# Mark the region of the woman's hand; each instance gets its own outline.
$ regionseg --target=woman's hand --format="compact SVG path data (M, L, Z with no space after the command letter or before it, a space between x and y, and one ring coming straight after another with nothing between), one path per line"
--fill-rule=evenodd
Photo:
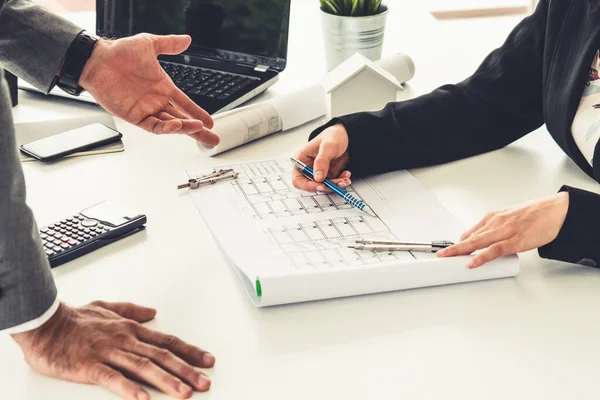
M556 238L565 220L569 205L569 194L565 191L549 197L542 199L520 207L499 212L493 212L486 215L478 224L462 235L460 242L437 253L438 257L447 257L463 255L467 255L477 250L485 249L470 261L467 267L473 269L502 256L518 253L540 247L549 243Z
M326 192L330 191L322 182L328 177L334 183L343 188L351 184L350 176L351 172L345 170L349 162L348 149L348 135L345 128L342 124L337 124L326 129L313 139L302 149L296 154L296 158L306 164L313 167L315 177L315 181L310 180L303 175L295 168L293 170L292 182L296 188L312 192Z

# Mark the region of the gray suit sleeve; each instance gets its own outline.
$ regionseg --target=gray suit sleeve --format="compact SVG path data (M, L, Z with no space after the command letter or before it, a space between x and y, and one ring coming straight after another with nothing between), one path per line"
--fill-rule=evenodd
M68 21L27 0L6 0L3 8L0 0L0 61L0 66L35 86L40 90L48 93L52 87L68 48L82 29Z
M45 255L32 212L26 204L25 182L16 147L7 86L2 76L0 80L0 331L28 322L39 317L49 309L56 298L57 294L47 259Z
M0 79L0 331L20 325L42 316L54 303L57 293L32 212L26 204L26 194L24 178L17 151L7 88L2 75ZM68 48L81 29L70 23L27 1L15 0L0 1L0 65L46 92L50 89Z

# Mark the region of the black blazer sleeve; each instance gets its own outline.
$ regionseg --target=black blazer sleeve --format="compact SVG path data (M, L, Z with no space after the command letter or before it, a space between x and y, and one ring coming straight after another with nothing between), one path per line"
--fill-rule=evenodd
M440 87L431 93L408 101L391 103L379 112L352 114L335 119L312 133L311 139L327 127L340 122L344 125L349 135L349 148L350 170L356 175L379 173L399 169L415 168L449 162L502 148L541 126L544 121L542 109L542 81L544 42L547 12L547 0L542 0L533 14L522 21L511 33L504 44L490 54L472 76L459 84Z
M563 186L560 191L569 193L569 208L563 225L556 239L548 244L539 248L538 252L541 257L596 267L600 266L600 235L597 230L600 225L600 195L568 186Z

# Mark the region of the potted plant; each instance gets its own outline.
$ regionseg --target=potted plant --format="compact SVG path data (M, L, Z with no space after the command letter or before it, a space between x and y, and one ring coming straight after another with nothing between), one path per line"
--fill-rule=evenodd
M327 67L328 71L333 69L348 58L358 52L373 61L381 59L388 8L381 0L320 0Z

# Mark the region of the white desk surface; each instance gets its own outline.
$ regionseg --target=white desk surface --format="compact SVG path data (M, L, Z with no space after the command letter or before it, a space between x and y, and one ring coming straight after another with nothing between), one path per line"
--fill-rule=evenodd
M597 392L597 367L600 356L600 316L597 303L600 272L594 269L540 260L535 251L522 255L522 273L515 279L481 282L260 309L251 306L233 269L226 263L187 193L175 191L185 168L288 155L304 143L315 123L268 138L211 159L202 156L188 137L155 137L122 123L126 153L68 160L55 165L25 164L29 201L40 224L51 223L99 199L108 198L134 205L136 210L148 214L148 230L54 270L61 300L76 305L99 299L111 301L131 301L156 307L160 312L150 327L166 331L209 349L217 358L211 391L193 398L220 399L302 400L307 399L585 399ZM412 171L466 226L475 223L484 213L555 192L564 183L598 191L598 185L579 171L542 129L503 150L443 166ZM385 53L406 52L416 58L417 74L405 95L419 94L447 81L452 82L467 76L477 62L449 38L436 36L433 18L398 0L391 11ZM0 339L0 398L9 400L93 400L117 398L104 389L56 381L33 373L23 361L19 350L6 336ZM289 65L280 82L259 100L321 77L324 72L319 21L316 1L294 0ZM65 101L48 101L24 93L14 116L19 121L63 118L72 115L99 112L94 107ZM153 391L154 400L168 398Z

